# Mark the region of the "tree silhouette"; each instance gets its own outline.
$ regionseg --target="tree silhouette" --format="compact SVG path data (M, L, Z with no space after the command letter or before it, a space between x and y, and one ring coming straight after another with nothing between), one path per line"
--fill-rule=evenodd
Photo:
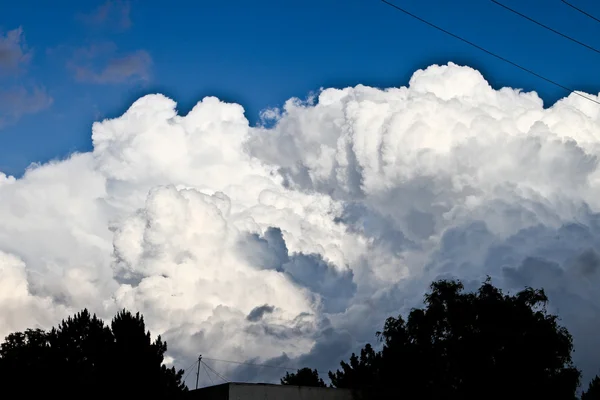
M10 334L0 346L0 378L4 390L17 392L24 396L42 395L81 396L91 394L99 396L174 397L187 390L181 380L183 372L167 367L162 364L167 345L159 337L153 343L141 316L124 310L115 317L109 327L100 319L85 310L64 320L56 327L47 332L40 329Z
M307 386L312 387L326 387L324 381L320 378L317 370L312 370L309 368L301 368L303 369L298 369L296 373L292 373L286 372L286 374L281 380L281 385Z
M75 393L80 393L87 390L95 390L106 379L110 361L109 356L113 339L109 328L105 326L103 321L92 315L86 310L84 310L74 316L62 321L57 328L53 328L48 334L52 362L55 373L59 371L67 377L72 376L78 378L69 387Z
M595 376L589 384L587 390L582 393L581 400L600 400L600 377L596 376Z
M52 391L56 387L53 379L55 371L48 336L45 331L37 329L29 329L23 332L11 333L0 346L0 382L4 390L10 390L10 388L26 388L25 392L34 395L43 395L48 389Z
M372 390L381 386L379 370L381 354L374 351L369 343L361 350L360 357L353 353L350 358L349 363L341 361L342 371L339 370L334 373L329 372L329 377L333 386L340 388L353 388L370 389Z
M547 298L543 291L528 288L511 297L492 285L488 277L476 293L465 293L461 282L443 280L434 282L425 298L425 309L412 309L406 322L401 316L388 318L382 331L376 334L383 343L382 351L376 352L368 344L361 352L360 358L353 354L349 363L341 362L342 369L328 374L334 386L356 389L394 391L401 390L406 399L420 398L435 399L459 398L466 400L475 399L540 398L575 399L581 373L572 365L571 356L573 348L571 336L566 329L558 325L557 317L546 312Z
M167 344L163 342L160 336L152 343L150 332L145 330L144 318L138 313L134 315L125 310L123 310L112 319L111 328L114 338L113 354L115 365L115 371L118 377L122 377L120 384L127 389L129 394L139 396L155 396L160 395L165 396L182 391L185 387L182 381L183 370L177 371L173 368L167 368L163 363L165 353L167 349ZM128 382L144 382L143 389L137 385L132 385Z

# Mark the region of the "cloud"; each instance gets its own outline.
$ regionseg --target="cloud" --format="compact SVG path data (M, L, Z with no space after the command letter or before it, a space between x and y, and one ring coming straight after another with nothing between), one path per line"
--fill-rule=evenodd
M53 99L43 87L39 87L27 88L23 86L13 86L15 87L0 91L0 129L8 125L13 124L20 120L23 116L36 113L48 108L52 105Z
M120 51L113 42L97 42L89 46L72 49L72 55L67 62L67 68L72 71L77 81L96 84L116 84L128 82L144 82L150 80L152 59L146 50ZM131 6L130 1L116 0L107 0L89 14L79 13L76 17L90 27L123 31L129 29L132 24L130 16Z
M247 316L246 318L248 321L255 322L261 320L265 314L269 314L273 313L274 309L274 307L266 304L264 305L255 307Z
M12 74L20 72L24 66L28 64L32 57L32 52L28 49L24 39L23 31L21 27L10 31L3 35L0 34L0 75Z
M144 81L149 79L149 71L152 61L150 56L146 51L140 50L121 57L110 59L101 69L96 71L90 68L82 67L75 67L77 80L101 84L112 83L121 83L130 80L140 80Z
M600 296L597 290L600 236L600 146L600 108L574 94L545 109L538 95L509 88L493 89L475 69L449 64L416 71L407 87L380 89L363 86L323 90L309 102L291 98L281 109L268 111L269 126L250 128L242 107L207 96L185 116L177 115L175 102L161 95L148 95L136 101L122 116L93 124L93 152L72 155L68 160L31 167L20 180L0 175L0 284L16 289L6 295L20 299L11 310L0 307L1 334L35 325L44 326L85 306L107 318L123 306L143 313L152 332L168 340L170 356L179 368L191 364L200 352L204 357L327 370L374 338L384 319L419 305L430 282L439 277L457 276L473 287L490 274L495 284L513 291L528 285L547 287L553 309L573 333L577 349L600 348L595 330L600 324ZM228 379L278 380L280 370L213 362L209 364ZM588 350L575 352L576 362L584 368L586 380L597 370L598 354Z
M145 50L139 50L126 54L120 54L117 50L116 44L109 42L96 44L86 47L77 49L67 65L74 73L75 79L79 81L97 84L113 84L138 81L147 81L150 77L150 71L152 63L151 57Z
M130 17L131 5L129 1L115 0L108 0L89 13L80 13L76 15L79 20L92 27L109 27L113 29L125 30L130 28L132 24Z
M34 114L51 106L54 100L42 85L21 84L14 78L24 73L33 56L33 52L26 45L22 28L19 28L9 31L3 37L0 33L0 77L5 77L0 86L0 130L19 121L23 116Z

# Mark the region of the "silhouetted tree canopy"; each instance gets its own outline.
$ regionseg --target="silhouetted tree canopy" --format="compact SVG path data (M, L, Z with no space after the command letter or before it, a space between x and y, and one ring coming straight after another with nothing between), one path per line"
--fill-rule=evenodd
M595 376L589 384L587 390L582 393L581 400L600 400L600 377L596 376Z
M348 362L341 362L341 369L328 374L334 387L342 388L383 390L387 392L401 393L405 399L570 399L575 399L581 373L572 364L571 355L573 348L571 336L566 329L558 325L557 317L546 312L547 298L543 291L528 288L512 296L504 294L487 279L475 293L465 293L461 282L443 280L434 282L425 296L425 308L411 310L406 321L401 316L388 318L382 331L376 334L383 343L382 350L376 352L370 345L366 345L359 356L353 354Z
M312 370L309 368L303 368L294 373L286 372L285 377L281 378L281 384L284 385L304 386L317 387L326 387L324 381L320 378L317 370Z
M38 329L10 334L0 346L0 377L3 390L8 393L17 393L24 397L39 395L49 397L55 395L71 397L104 396L119 397L123 396L146 397L174 397L187 390L182 381L183 370L177 371L162 364L167 345L159 336L154 342L145 328L143 317L124 310L117 314L108 328L102 320L84 310L62 321L57 327L47 331Z

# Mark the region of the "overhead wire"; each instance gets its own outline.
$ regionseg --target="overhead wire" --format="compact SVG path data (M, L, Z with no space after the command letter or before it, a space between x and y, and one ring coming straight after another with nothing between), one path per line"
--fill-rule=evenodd
M186 370L187 372L183 379L183 381L184 383L187 377L188 377L191 372L193 367L200 361L198 360L197 359L194 363L189 366Z
M579 12L596 21L600 23L600 19L582 9L564 0L561 0L562 2L563 3L574 9Z
M600 105L600 101L595 100L579 92L531 70L516 63L487 49L449 31L416 15L401 7L386 0L380 0L384 3L397 10L402 12L411 17L450 36L482 51L489 55L490 55L515 67L520 69L538 78L556 86L568 92Z
M292 371L296 371L300 368L296 368L281 366L277 366L264 364L254 363L245 362L229 360L219 359L204 357L202 358L205 359L213 361L230 363L234 364L251 366L260 367L270 368L282 370ZM318 373L322 373L323 372L317 371Z
M218 377L226 383L230 382L229 381L207 364L203 361L202 360L203 365L211 371Z
M211 382L212 385L214 385L214 382L212 378L208 372L208 369L207 369L205 364L203 362L202 365L204 368L204 370L207 376Z
M590 50L600 54L600 50L597 49L559 31L536 20L496 0L489 0L499 6L521 17L558 35L569 40Z

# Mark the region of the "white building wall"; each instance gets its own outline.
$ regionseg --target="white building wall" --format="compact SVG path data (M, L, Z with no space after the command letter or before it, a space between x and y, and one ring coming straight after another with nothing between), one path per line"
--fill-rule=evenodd
M229 400L352 400L352 395L351 391L342 389L322 388L276 385L246 384L230 383L229 386Z

